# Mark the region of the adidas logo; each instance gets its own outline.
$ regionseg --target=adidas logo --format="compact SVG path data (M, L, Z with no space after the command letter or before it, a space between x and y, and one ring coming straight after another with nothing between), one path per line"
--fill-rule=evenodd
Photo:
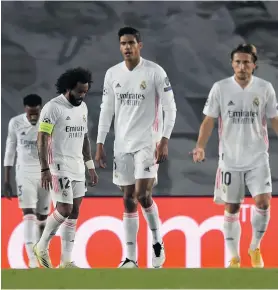
M67 120L71 120L71 118L69 116L65 119Z
M120 88L122 86L118 83L116 86L116 88Z
M26 133L24 132L22 132L21 135L26 135Z
M234 101L230 101L228 104L228 106L236 105L232 102Z
M269 186L270 186L270 182L268 182L264 185Z

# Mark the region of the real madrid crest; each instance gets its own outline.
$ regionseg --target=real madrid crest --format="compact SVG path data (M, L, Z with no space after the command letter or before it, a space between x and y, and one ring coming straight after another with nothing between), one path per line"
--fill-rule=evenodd
M140 89L145 90L147 86L146 87L146 82L144 81L142 81L140 85Z
M257 106L258 107L260 103L258 97L255 97L253 101L253 105Z
M83 121L86 122L86 115L83 115Z

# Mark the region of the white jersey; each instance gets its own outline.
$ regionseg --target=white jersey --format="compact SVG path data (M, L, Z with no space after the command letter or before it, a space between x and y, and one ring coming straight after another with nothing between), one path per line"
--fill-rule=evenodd
M40 123L52 124L54 126L51 135L49 147L49 165L52 175L63 175L73 180L80 181L85 180L85 168L82 151L83 147L84 137L88 130L87 125L88 112L86 104L83 101L80 106L74 106L68 101L64 95L60 95L46 103L41 112L40 119Z
M125 62L119 63L108 70L105 75L103 96L99 121L97 143L104 143L106 136L109 131L113 116L115 114L114 124L115 136L114 150L118 152L127 153L135 152L145 147L160 141L162 137L170 138L175 123L176 113L176 106L172 89L168 78L163 68L153 62L141 58L139 64L131 71L127 69ZM163 125L163 110L165 114Z
M269 159L268 152L269 143L268 139L267 122L267 118L273 118L278 116L276 96L272 84L260 78L253 76L250 82L246 88L242 89L233 76L217 82L213 85L203 111L205 115L219 119L219 156L220 164L224 165L226 169L237 171L243 171L252 169L263 164L267 164Z
M8 134L6 142L6 148L4 160L4 166L14 166L15 155L17 155L16 166L16 175L30 175L40 177L40 164L38 156L37 145L37 141L38 123L34 127L28 120L26 114L20 114L10 120L8 128Z

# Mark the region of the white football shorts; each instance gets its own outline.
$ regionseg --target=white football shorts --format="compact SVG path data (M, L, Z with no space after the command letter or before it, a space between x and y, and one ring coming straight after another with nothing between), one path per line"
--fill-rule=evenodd
M85 196L87 189L85 180L83 181L77 181L62 175L52 175L52 186L51 195L54 205L55 206L57 202L59 202L69 204L73 204L73 199L74 199Z
M243 202L245 194L245 185L247 186L252 196L253 197L265 193L271 193L272 189L271 172L269 164L263 165L248 171L233 171L225 170L224 166L219 166L217 170L215 182L214 197L214 201L219 204L228 203L234 203L238 204Z
M18 200L19 204L19 208L24 209L35 209L38 214L44 215L48 215L50 211L50 204L51 200L50 193L41 187L41 179L37 177L30 175L29 176L17 174L16 179Z
M155 151L154 146L148 146L134 153L115 153L113 164L113 183L118 186L122 186L133 185L137 179L147 179L155 178L154 187L158 181L157 171L158 173L158 164L155 164Z

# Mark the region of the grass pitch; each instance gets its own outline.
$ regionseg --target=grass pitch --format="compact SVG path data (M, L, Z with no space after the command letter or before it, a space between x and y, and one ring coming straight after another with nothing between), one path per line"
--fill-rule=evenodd
M278 269L42 269L12 270L2 270L2 289L278 289Z

